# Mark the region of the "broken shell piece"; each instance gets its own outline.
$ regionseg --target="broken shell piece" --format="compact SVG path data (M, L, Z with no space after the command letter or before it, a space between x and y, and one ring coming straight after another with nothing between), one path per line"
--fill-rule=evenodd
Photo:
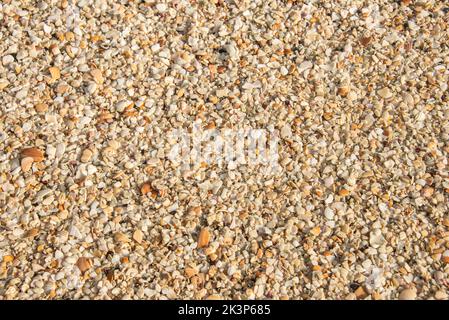
M196 275L198 272L195 268L187 267L185 270L185 274L186 274L188 278L190 278Z
M83 152L80 160L82 161L80 162L86 163L90 161L91 159L93 154L91 150L89 149L85 149Z
M146 195L148 193L152 190L151 185L148 183L144 183L143 185L142 183L141 190L142 195Z
M116 105L116 110L121 113L122 112L123 112L128 108L133 105L133 102L131 101L125 100L121 100L123 101L119 101Z
M431 187L426 187L422 189L422 194L424 197L429 198L433 195L434 191L435 190Z
M415 300L416 298L416 290L409 288L407 288L402 291L399 296L399 300Z
M80 257L77 261L77 263L76 264L80 271L83 273L90 269L92 265L91 259L89 258L84 257Z
M349 88L346 86L341 86L343 87L339 87L337 91L338 95L343 96L341 97L345 97L347 96L349 92Z
M9 81L5 80L6 79L1 79L0 82L0 90L3 90L5 88L9 85Z
M22 150L21 155L23 157L30 157L32 158L34 162L40 162L44 159L44 155L42 151L40 149L32 147L33 148L27 148Z
M210 233L208 229L209 228L203 228L200 233L198 238L198 242L197 247L200 248L206 247L209 243L210 239Z
M23 172L28 172L30 170L34 160L33 159L32 157L24 157L21 161L21 168Z
M140 244L141 242L142 244L143 238L143 234L141 230L140 229L136 229L133 234L133 238L136 242Z
M369 241L370 245L374 248L378 248L384 244L385 244L386 241L382 234L381 230L379 229L375 229L370 233L370 237Z
M377 92L380 97L384 99L388 99L392 97L393 95L390 89L385 87L381 89Z
M120 232L116 232L118 233L115 233L114 238L117 242L120 242L125 243L130 242L130 239L124 234Z
M53 82L59 79L60 79L60 72L59 68L55 67L50 67L49 70L50 76L51 74L51 79Z
M97 84L101 84L105 81L104 80L102 73L100 69L92 69L90 73Z
M42 113L47 111L48 109L48 105L44 103L37 103L35 106L36 113L37 112Z

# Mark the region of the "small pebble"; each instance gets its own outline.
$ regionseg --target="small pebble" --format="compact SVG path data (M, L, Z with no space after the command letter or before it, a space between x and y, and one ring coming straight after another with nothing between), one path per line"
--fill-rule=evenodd
M399 295L399 300L415 300L417 295L416 294L416 290L414 289L403 289Z
M385 88L380 89L378 92L378 94L381 98L386 99L390 99L393 95L390 89L385 87Z

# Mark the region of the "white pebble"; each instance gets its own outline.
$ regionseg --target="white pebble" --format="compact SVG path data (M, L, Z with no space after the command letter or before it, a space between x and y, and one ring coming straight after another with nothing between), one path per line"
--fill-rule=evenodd
M2 64L5 66L13 62L14 62L14 57L11 55L5 55L7 56L3 56L2 60Z
M327 207L324 212L325 217L329 220L333 220L334 219L334 215L335 215L333 210L331 208Z

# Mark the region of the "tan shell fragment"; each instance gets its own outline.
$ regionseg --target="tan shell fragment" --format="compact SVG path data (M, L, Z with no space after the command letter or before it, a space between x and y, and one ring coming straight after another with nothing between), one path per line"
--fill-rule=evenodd
M32 158L34 162L40 162L44 160L44 156L43 152L39 149L34 147L30 148L27 148L22 150L21 155L23 158L30 157Z
M140 244L141 242L142 244L143 238L143 234L141 230L140 229L136 229L133 234L133 238L136 242Z
M345 189L341 189L339 192L339 196L341 196L345 197L349 195L350 194L349 190Z
M188 267L185 269L185 273L188 278L190 278L196 275L199 272L194 268Z
M404 289L399 295L399 300L415 300L416 298L416 290L408 288L409 289Z
M371 37L363 37L360 39L360 43L363 44L361 45L365 47L369 45L372 39Z
M9 81L5 80L6 79L1 79L0 82L0 90L3 90L5 88L9 85Z
M67 92L69 88L70 87L66 84L60 84L56 87L55 92L59 94L63 94Z
M196 216L200 216L202 212L202 208L199 206L195 206L197 207L193 207L189 209L189 215Z
M378 94L381 98L386 99L390 99L393 95L393 94L389 88L385 87L377 91Z
M92 266L92 262L90 258L82 257L80 257L77 261L77 263L76 264L80 271L83 273L90 269Z
M355 292L354 292L358 300L359 299L363 299L367 297L368 295L365 290L361 285L360 288L359 286Z
M343 87L339 87L337 91L338 95L343 96L341 97L345 97L347 96L349 92L349 88L346 86L341 86Z
M116 232L118 233L115 233L114 237L115 241L125 243L131 242L130 241L129 237L124 234L120 232Z
M49 70L50 76L51 74L51 79L52 81L56 81L56 80L60 79L60 72L59 68L55 67L50 67Z
M126 100L122 100L118 102L117 102L115 106L116 110L121 113L126 111L130 109L134 104L132 101Z
M434 191L435 190L431 187L424 187L422 191L422 195L427 198L429 198L433 195Z
M70 58L74 58L75 57L75 53L74 53L72 48L69 44L68 46L66 46L65 50L67 54Z
M143 185L142 183L141 190L142 195L146 195L148 193L152 190L151 185L148 183L144 183Z
M443 225L447 227L449 227L449 218L447 217L446 216L443 220Z
M321 232L321 228L318 226L313 228L310 230L310 234L311 232L314 236L318 236Z
M21 168L23 172L27 172L31 169L33 162L34 161L32 157L24 157L21 161Z
M100 69L92 69L90 73L94 80L97 84L101 84L105 81L104 80L102 73Z
M42 113L47 111L48 109L48 105L44 103L37 103L35 106L36 113L37 112Z
M26 237L32 238L36 236L39 232L39 229L37 228L33 228L29 230L28 230L26 234Z
M200 248L206 247L209 243L210 239L210 233L208 229L209 228L203 228L200 233L198 239L197 247Z
M3 262L8 263L13 262L14 260L14 256L10 255L7 255L3 256Z
M86 163L90 161L92 157L93 154L91 150L89 149L85 149L82 154L80 160L82 161L80 162Z

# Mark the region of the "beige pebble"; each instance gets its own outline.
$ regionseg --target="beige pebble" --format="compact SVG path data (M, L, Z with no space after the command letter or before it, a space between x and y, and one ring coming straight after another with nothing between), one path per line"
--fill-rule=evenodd
M116 103L116 110L119 112L124 112L128 107L132 106L133 102L127 100L123 100Z
M8 81L4 79L0 79L0 90L2 90L6 88L9 84L9 81Z
M192 277L198 273L198 270L196 268L192 268L188 267L185 270L185 272L187 276L187 277L191 278Z
M433 194L434 193L434 189L431 187L424 187L422 190L422 195L427 198L430 198Z
M89 149L85 149L82 153L81 158L81 162L86 163L90 161L92 157L93 154L91 150Z
M390 99L393 95L390 89L386 87L383 88L377 91L378 95L384 99Z
M100 69L92 69L90 73L97 84L101 84L105 81L104 80L102 73Z
M40 113L46 112L48 109L48 105L44 103L37 103L35 106L35 110Z
M400 294L399 295L399 300L415 300L417 296L416 291L415 289L411 289L410 288L402 290Z
M356 300L357 298L356 294L351 292L352 293L347 294L344 299L345 300Z
M440 300L446 300L448 298L448 294L445 292L441 290L438 290L435 294L435 299Z
M49 70L50 76L51 74L51 79L52 81L56 81L56 80L60 79L61 75L60 73L60 69L56 67L50 67Z
M365 299L368 295L368 294L362 286L359 286L354 293L355 293L355 294L358 300L359 299Z
M310 234L311 232L314 236L318 236L321 232L321 228L318 226L313 228L310 230Z

